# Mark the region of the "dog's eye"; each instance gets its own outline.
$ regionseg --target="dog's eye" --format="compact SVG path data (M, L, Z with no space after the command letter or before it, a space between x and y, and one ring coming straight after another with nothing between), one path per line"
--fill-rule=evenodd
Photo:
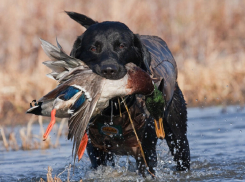
M125 44L121 43L119 46L120 50L121 49L125 48Z
M91 46L90 49L90 51L95 52L96 52L97 48L95 46Z

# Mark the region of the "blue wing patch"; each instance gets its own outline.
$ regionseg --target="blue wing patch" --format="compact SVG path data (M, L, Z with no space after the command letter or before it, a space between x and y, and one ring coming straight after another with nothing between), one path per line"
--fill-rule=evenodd
M79 97L78 101L77 99L76 101L72 107L71 110L77 111L84 102L85 102L86 98L85 94L84 93Z
M63 95L63 96L59 98L65 101L69 100L70 99L76 94L81 91L81 90L72 86L69 86L67 89L61 92L60 93L58 96Z

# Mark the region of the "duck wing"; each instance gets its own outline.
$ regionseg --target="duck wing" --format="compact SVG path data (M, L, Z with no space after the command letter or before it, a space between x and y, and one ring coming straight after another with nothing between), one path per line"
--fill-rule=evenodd
M168 47L165 41L158 37L154 36L145 35L141 35L140 38L144 45L145 45L151 56L151 64L150 66L152 70L153 74L153 80L157 80L156 81L159 87L160 82L163 80L163 88L159 88L164 94L165 99L168 104L169 104L173 96L174 91L178 73L177 70L177 66L175 60Z
M81 72L75 75L74 74L74 79L72 79L73 77L66 82L65 83L73 86L77 88L82 90L86 96L87 99L81 104L79 100L80 98L76 101L70 109L73 113L69 119L68 122L69 129L68 138L69 139L73 140L73 148L72 153L74 157L74 162L78 152L79 146L84 135L88 124L91 117L99 100L100 99L104 84L105 84L105 78L93 73L89 73L83 74L85 73Z
M100 98L105 82L105 78L102 77L92 72L92 71L85 63L78 59L68 56L63 50L57 41L57 48L48 42L41 39L42 47L51 60L43 63L53 71L47 76L52 78L56 80L60 83L57 88L56 88L40 99L39 102L45 102L49 101L58 96L66 89L72 87L80 90L81 94L73 102L69 109L69 112L71 115L68 121L69 130L68 139L73 140L73 148L72 153L75 161L76 157L78 153L80 143L85 133L86 128L93 113L98 101ZM73 92L69 92L72 94L67 97L72 97Z
M65 53L60 45L57 40L57 47L42 39L40 39L42 48L46 54L46 55L52 60L43 62L43 64L50 68L52 71L51 73L47 74L48 77L58 81L60 83L61 83L69 79L70 78L72 73L77 71L78 70L90 70L90 69L84 62L80 60L70 56Z

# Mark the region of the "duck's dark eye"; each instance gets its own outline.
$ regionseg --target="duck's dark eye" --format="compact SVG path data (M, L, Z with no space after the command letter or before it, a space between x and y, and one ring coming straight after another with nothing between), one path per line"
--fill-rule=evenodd
M90 49L90 51L95 52L97 51L97 48L95 46L91 46Z
M120 50L121 49L125 48L125 44L121 43L119 46Z

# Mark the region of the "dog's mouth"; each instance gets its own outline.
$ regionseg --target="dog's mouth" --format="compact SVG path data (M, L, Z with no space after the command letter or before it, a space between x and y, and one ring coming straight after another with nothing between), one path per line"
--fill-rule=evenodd
M102 66L96 65L94 70L92 69L95 73L107 79L116 80L118 80L122 78L126 75L127 71L125 67L121 65L120 65L106 64L108 65L104 65Z

